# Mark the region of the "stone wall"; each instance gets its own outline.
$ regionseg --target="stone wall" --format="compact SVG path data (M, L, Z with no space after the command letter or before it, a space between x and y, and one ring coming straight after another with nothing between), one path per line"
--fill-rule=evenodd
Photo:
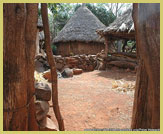
M96 54L97 55L86 55L86 54L71 56L67 57L63 57L60 55L55 55L53 56L56 63L56 67L58 71L59 72L63 72L65 68L74 69L82 69L83 72L98 70L103 70L110 69L113 67L135 70L135 68L137 65L136 57L132 57L134 56L132 54L124 53L114 53L111 55L107 57L105 57L105 53L103 49L101 52ZM35 60L35 68L37 72L43 72L49 69L50 69L46 58L41 55L38 55Z
M56 68L60 71L64 70L62 69L65 68L71 68L69 69L77 68L82 69L84 71L93 71L97 65L97 62L96 55L77 55L73 56L67 57L58 56L54 56L54 58L56 62Z

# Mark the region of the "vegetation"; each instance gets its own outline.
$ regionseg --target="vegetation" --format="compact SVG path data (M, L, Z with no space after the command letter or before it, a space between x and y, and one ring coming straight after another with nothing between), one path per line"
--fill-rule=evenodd
M111 23L116 19L116 17L111 10L107 10L107 9L104 4L100 3L96 4L96 5L88 3L86 5L89 10L100 20L103 24L107 26ZM75 7L75 11L82 5L80 5L79 4Z
M70 17L71 17L73 13L72 9L72 5L71 4L61 3L50 3L49 2L48 7L52 14L49 14L50 30L52 37L53 39L57 34L64 26L67 22Z
M64 26L77 9L82 5L78 3L49 3L48 6L48 8L51 13L49 13L49 21L50 25L51 39L53 39L57 34ZM122 9L122 5L127 7L128 5L121 4L121 5L117 3L112 4L110 3L89 3L85 4L100 21L107 26L115 20L117 16L121 14L122 12L121 7Z

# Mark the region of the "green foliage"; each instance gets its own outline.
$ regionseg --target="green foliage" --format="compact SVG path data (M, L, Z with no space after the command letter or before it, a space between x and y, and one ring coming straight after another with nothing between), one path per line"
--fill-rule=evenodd
M106 9L105 4L103 3L99 3L95 5L93 4L87 3L86 5L89 10L100 20L103 24L107 26L111 23L116 19L116 17L112 12L112 11ZM75 7L75 11L82 5L80 5L79 4Z
M57 49L56 45L53 45L52 43L51 47L52 49L53 55L56 54L57 54Z
M72 8L70 4L60 3L49 3L48 6L49 9L52 13L53 14L48 16L50 17L51 28L55 30L51 30L53 37L54 38L58 32L62 29L67 22L70 17L72 13L71 12L71 8Z
M41 8L39 6L38 11L38 17L41 18Z
M81 5L80 3L50 3L48 4L49 16L49 22L51 35L51 39L53 39L57 34L65 25L70 18L74 13ZM114 13L112 12L115 10L116 6L117 3L86 3L86 5L92 12L103 24L107 26L111 23L116 19L116 13ZM122 3L124 4L119 5L119 7L122 6L125 7L132 5L130 4L126 4ZM41 16L41 12L40 7L39 5L38 13L39 19ZM119 14L121 14L122 10L119 8L118 13Z
M130 49L131 48L136 44L136 41L129 40L127 43L127 45Z
M49 12L50 10L52 14L49 14L49 22L51 35L51 39L53 39L57 34L65 25L70 18L74 13L81 5L81 4L60 3L49 3L48 6ZM107 26L111 23L116 19L115 15L112 12L112 11L106 9L105 5L107 4L103 3L100 3L96 4L90 3L92 4L88 3L86 5L92 12L103 24Z

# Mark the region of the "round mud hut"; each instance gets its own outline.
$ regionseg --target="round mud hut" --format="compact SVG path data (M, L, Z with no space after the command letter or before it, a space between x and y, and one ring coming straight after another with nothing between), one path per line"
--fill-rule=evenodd
M109 49L108 46L113 42L111 41L119 40L123 40L126 42L123 44L126 44L128 40L135 40L135 33L134 24L132 16L132 7L130 8L126 11L112 23L107 27L105 28L98 29L97 32L101 37L104 37L105 41L105 52L107 56L108 50Z
M101 28L105 28L105 26L86 6L82 6L77 9L77 10L67 23L63 28L53 40L53 45L56 45L57 47L57 54L64 56L67 56L79 54L95 54L99 52L103 49L105 48L104 41L105 40L100 39L97 33L96 34L96 30Z

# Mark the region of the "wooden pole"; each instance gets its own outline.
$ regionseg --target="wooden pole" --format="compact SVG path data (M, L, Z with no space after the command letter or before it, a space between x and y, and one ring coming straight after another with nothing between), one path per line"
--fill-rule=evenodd
M52 86L52 96L53 108L56 118L58 122L59 128L60 131L64 131L65 130L64 125L63 119L61 115L59 106L58 101L58 87L57 89L58 85L57 78L56 66L55 62L53 58L52 50L50 44L50 33L49 28L48 17L47 4L43 3L41 5L41 11L43 23L43 27L45 35L45 50L46 48L48 62L51 70Z
M105 37L105 55L107 58L109 48L108 47L109 41L107 37Z
M137 74L136 86L135 93L133 110L132 119L132 123L131 128L136 129L140 128L147 129L160 129L160 5L159 3L155 3L135 4L134 2L133 9L133 17L136 33L136 45L137 55L139 63Z
M3 24L4 22L3 28L4 32L3 37L4 44L3 42L3 77L4 75L3 82L3 122L3 131L37 131L39 130L37 122L35 116L36 116L34 100L34 95L35 91L34 84L34 63L36 40L37 25L38 15L38 4L27 4L15 3L13 4L9 3L5 3L3 9L4 12L3 17Z
M28 101L29 105L28 112L28 130L34 131L38 131L38 125L35 116L36 116L36 112L35 107L34 98L33 96L35 92L34 83L34 63L36 48L36 41L37 27L38 15L38 4L31 4L27 3L26 6L27 15L26 18L25 37L25 41L26 45L25 46L26 50L26 54L27 60L26 58L27 66L27 77L28 85L27 83L28 95ZM29 73L32 76L31 78L29 75Z

